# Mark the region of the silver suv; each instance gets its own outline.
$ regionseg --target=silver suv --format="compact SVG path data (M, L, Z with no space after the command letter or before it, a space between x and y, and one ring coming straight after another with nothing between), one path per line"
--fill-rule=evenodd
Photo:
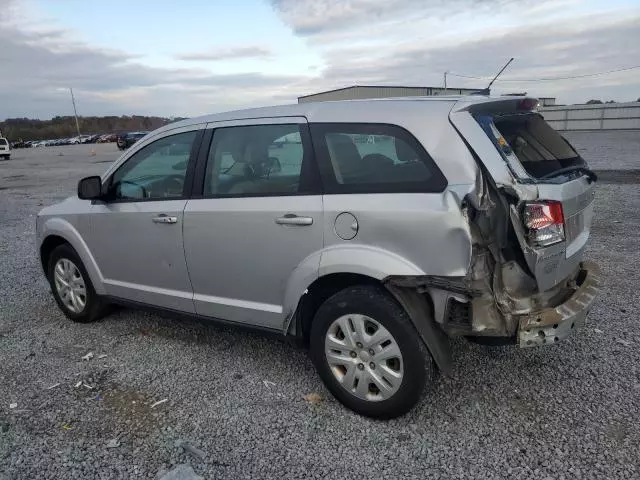
M575 150L536 113L537 102L532 98L471 96L330 102L254 109L191 119L159 128L135 144L102 175L81 179L76 196L41 211L36 222L40 258L57 303L67 317L80 323L98 320L112 303L145 307L281 332L306 344L320 376L336 398L352 410L371 417L390 418L409 411L438 371L447 372L452 368L448 337L462 336L484 342L517 344L522 347L553 344L569 335L586 316L598 292L597 266L582 260L593 213L595 177Z

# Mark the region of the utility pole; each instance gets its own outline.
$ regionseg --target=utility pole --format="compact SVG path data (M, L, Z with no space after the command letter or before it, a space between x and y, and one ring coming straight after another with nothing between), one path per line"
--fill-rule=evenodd
M74 111L75 120L77 133L79 142L81 141L80 134L79 124L77 114L75 101L72 88L70 88L71 97Z
M446 71L444 73L444 85L445 95L447 91L447 73L450 73Z

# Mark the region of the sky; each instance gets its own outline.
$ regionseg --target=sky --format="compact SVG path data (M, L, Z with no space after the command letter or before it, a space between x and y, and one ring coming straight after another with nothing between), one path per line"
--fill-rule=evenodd
M640 66L640 0L163 0L0 0L0 119L16 117L42 118L73 114L68 87L73 87L79 115L127 115L194 116L240 108L297 102L297 96L354 85L442 86L446 70L449 87L482 88L510 57L516 58L491 91L495 94L523 92L536 96L555 96L559 103L583 103L590 99L633 101L640 97L640 68L599 76L562 80L556 79Z

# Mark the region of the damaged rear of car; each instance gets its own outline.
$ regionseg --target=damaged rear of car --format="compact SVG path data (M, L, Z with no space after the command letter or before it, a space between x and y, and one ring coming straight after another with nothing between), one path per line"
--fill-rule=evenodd
M597 266L583 258L592 219L596 177L573 147L559 134L550 127L536 110L538 101L530 98L474 99L460 100L451 111L450 120L473 154L480 169L476 190L465 198L463 211L469 220L473 241L473 260L469 274L460 280L442 279L441 291L448 292L441 325L450 334L483 338L493 337L525 347L554 343L566 337L587 315L596 297L600 280ZM433 278L426 286L433 293Z

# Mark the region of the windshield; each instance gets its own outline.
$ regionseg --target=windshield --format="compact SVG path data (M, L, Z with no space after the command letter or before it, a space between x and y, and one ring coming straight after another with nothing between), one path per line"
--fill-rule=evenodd
M6 139L4 138L0 138L0 145L7 145L8 143Z

